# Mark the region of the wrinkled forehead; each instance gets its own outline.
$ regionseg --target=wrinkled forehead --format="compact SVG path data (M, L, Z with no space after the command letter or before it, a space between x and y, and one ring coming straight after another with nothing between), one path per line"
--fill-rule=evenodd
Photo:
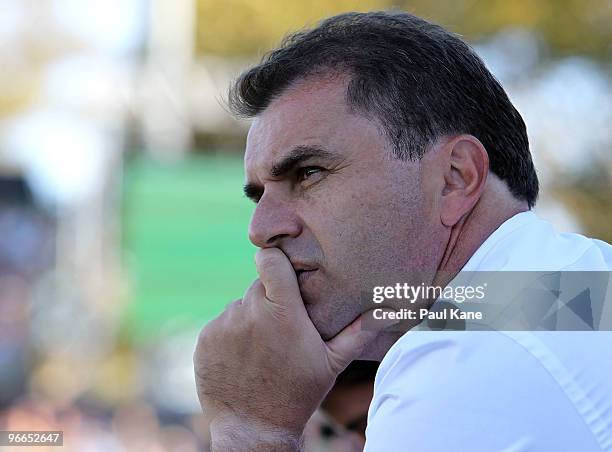
M288 89L271 103L267 108L254 119L248 133L245 156L245 170L248 176L270 167L274 162L279 160L292 148L296 146L311 145L321 147L340 146L347 141L347 136L356 125L355 121L359 122L359 117L350 112L345 100L346 82L338 77L331 79L316 79L304 81Z

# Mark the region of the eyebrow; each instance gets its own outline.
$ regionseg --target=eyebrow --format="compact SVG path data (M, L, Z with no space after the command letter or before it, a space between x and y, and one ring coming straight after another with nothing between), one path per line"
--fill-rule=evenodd
M293 170L300 164L309 159L314 158L329 160L338 158L338 155L319 146L311 145L300 145L291 149L280 161L273 164L270 170L271 177L280 177L285 175ZM245 196L252 200L257 201L263 194L263 186L253 183L246 183L243 189Z
M305 145L301 145L293 148L289 151L285 157L278 162L272 165L270 171L270 175L274 177L280 177L291 171L297 166L304 161L315 157L325 159L331 159L337 156L335 154L319 146Z

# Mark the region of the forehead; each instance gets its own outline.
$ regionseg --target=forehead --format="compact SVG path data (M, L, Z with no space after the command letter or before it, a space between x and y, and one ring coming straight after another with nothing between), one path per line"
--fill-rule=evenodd
M352 146L353 142L375 141L379 146L383 140L376 125L371 121L360 115L351 112L345 101L347 78L339 76L323 78L315 78L301 82L290 88L274 101L259 115L253 121L247 139L245 158L245 168L248 176L261 169L267 168L280 159L293 147L304 145L315 145L338 152L348 152L356 147Z

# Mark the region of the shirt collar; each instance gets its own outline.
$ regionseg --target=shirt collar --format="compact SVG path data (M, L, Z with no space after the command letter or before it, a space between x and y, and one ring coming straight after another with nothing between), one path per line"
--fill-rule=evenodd
M497 270L496 265L492 263L490 257L493 250L500 247L518 229L537 220L537 217L533 211L529 211L521 212L513 216L500 225L481 245L464 266L461 270L462 272L482 270L489 271Z

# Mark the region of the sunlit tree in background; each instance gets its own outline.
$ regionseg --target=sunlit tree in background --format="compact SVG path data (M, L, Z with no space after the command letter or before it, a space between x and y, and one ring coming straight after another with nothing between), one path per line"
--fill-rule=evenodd
M323 17L347 11L364 11L395 8L408 11L441 24L472 41L480 39L509 27L519 27L538 33L548 45L553 56L580 54L603 60L612 56L612 2L605 0L541 0L536 2L528 0L442 0L433 2L426 0L395 1L383 0L324 0L298 1L276 0L197 0L198 27L196 40L198 53L231 56L260 54L273 47L288 31L314 24Z
M281 0L197 0L197 19L196 52L200 55L213 55L227 57L244 57L255 60L274 47L288 32L315 25L322 18L342 12L393 9L405 10L443 25L472 42L481 42L505 29L518 29L530 33L541 42L540 66L564 57L577 56L592 60L609 71L612 60L612 4L609 0L541 0L536 2L528 0L442 0L433 2L428 0L367 0L363 1L345 0L314 0L305 2ZM555 194L580 219L586 233L612 241L612 189L611 172L612 148L606 152L609 157L603 161L594 160L589 168L570 178L558 177L547 189Z

